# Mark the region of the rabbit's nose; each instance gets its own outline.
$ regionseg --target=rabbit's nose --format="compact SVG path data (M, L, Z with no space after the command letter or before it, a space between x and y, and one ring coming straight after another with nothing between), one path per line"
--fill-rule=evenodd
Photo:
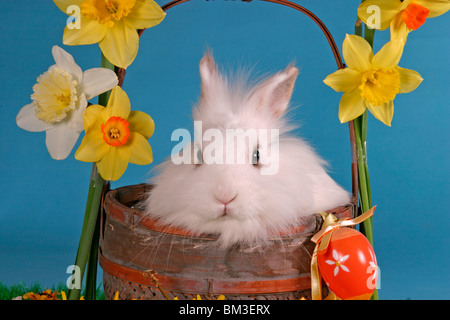
M237 197L237 193L227 188L220 186L218 186L215 191L215 195L214 193L216 199L223 204L226 205L233 201Z

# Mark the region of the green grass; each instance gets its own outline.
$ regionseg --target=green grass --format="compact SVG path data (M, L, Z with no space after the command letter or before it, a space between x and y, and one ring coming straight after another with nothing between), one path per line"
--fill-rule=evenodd
M21 296L28 292L32 292L37 293L42 292L48 289L55 291L55 290L59 292L65 291L67 295L67 288L65 284L61 283L55 286L49 287L44 286L38 283L30 284L32 285L27 285L21 282L17 284L8 286L0 282L0 300L10 300L18 296ZM102 283L97 287L96 294L96 300L104 300L105 298L102 286Z

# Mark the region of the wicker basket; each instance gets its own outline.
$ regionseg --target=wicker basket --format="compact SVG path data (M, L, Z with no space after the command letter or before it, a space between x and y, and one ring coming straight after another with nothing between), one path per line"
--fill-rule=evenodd
M270 246L261 251L257 248L238 246L223 250L217 247L215 237L207 235L195 235L185 230L158 226L157 221L150 219L133 206L145 197L151 186L143 184L116 189L107 193L102 205L99 261L103 271L103 282L106 299L112 299L118 291L120 299L193 299L198 295L203 299L215 299L220 295L224 295L226 299L297 299L310 297L310 263L314 245L309 239L321 228L322 218L318 213L304 218L298 226L270 240ZM341 218L355 218L357 209L358 179L355 139L352 120L349 125L352 159L351 169L352 177L352 202L346 206L327 211ZM283 5L301 12L313 20L322 30L330 45L338 68L344 68L338 49L330 33L323 23L310 11L294 3L283 0L260 0ZM175 0L163 6L163 10L167 10L188 0ZM117 72L120 86L124 82L125 70L118 68ZM138 30L140 35L145 30Z
M216 299L218 295L223 295L228 299L298 299L302 297L308 298L310 285L310 258L315 245L309 239L319 230L323 219L319 214L308 216L297 226L270 240L264 248L237 245L225 250L219 248L216 243L217 237L206 235L195 235L185 230L165 227L158 225L157 221L147 218L143 212L132 207L138 202L143 199L152 186L141 184L116 189L107 193L104 203L104 213L101 220L101 237L99 259L103 272L103 282L106 299L111 299L118 291L121 299L191 299L199 295L203 299ZM354 217L354 205L350 205L329 211L340 218Z

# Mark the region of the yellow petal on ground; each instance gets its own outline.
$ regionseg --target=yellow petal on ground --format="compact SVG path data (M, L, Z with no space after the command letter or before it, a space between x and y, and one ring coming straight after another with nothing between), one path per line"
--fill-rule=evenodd
M88 131L82 141L78 149L75 154L75 159L86 162L97 162L110 151L111 147L103 140L103 136L100 130L98 131Z
M338 92L348 92L352 91L360 85L361 81L361 72L348 68L344 68L346 69L341 69L329 75L324 79L324 83L329 86L333 89Z
M407 40L407 37L409 33L409 29L408 28L404 22L402 16L400 12L392 21L390 27L391 40L402 39L405 41Z
M372 65L374 69L390 69L396 67L400 61L405 43L403 39L394 39L387 43L381 48L373 58Z
M129 127L130 131L135 132L137 132L144 136L147 140L148 139L152 136L154 132L155 126L153 119L147 114L143 112L139 111L131 111L129 115L127 120L130 126Z
M359 88L347 93L344 93L341 99L339 107L339 118L342 124L354 119L363 114L366 108L365 103L361 96Z
M117 86L111 91L107 106L102 113L102 117L104 122L108 121L109 118L113 116L117 116L122 118L126 120L129 116L131 107L129 98L128 97L124 90L121 89L121 87Z
M100 130L100 126L103 122L101 116L102 113L105 109L106 108L100 105L92 105L87 107L83 114L83 126L85 131L91 130L94 126L99 132Z
M363 38L359 36L355 35L347 35L343 43L343 55L346 65L350 68L356 70L360 72L364 72L368 70L371 66L371 62L373 57L373 52L371 47L369 43Z
M113 64L122 68L127 68L133 61L137 55L139 44L139 37L136 29L131 28L121 20L114 23L113 27L108 29L108 31L102 41L99 42L99 45L106 58Z
M392 19L402 10L402 2L393 0L366 0L359 6L358 11L358 15L362 21L368 25L369 27L384 30L388 28Z
M107 32L108 28L106 24L100 24L95 20L81 15L80 18L80 29L70 29L66 26L64 30L63 39L63 43L66 45L84 45L96 43L102 40L105 36Z
M127 149L127 152L129 152L129 162L140 165L145 165L150 164L153 160L153 156L151 147L149 143L141 134L134 132L130 132L130 134L126 145L120 149Z
M400 86L399 93L408 93L416 89L420 84L423 80L423 79L419 73L413 70L397 67L398 70L400 75Z
M429 15L428 13L428 18L431 18L439 16L445 13L449 10L450 10L450 1L446 0L415 0L414 2L430 10Z
M63 13L70 14L71 12L67 13L67 8L72 5L74 5L80 7L84 0L53 0L53 1Z
M105 154L101 160L97 162L97 167L100 174L104 180L108 180L115 181L119 179L123 174L125 172L128 165L128 159L123 159L127 156L125 152L121 152L120 148L115 147L111 147L109 152Z
M124 22L130 27L134 29L143 29L152 27L160 23L164 18L166 14L156 2L152 0L137 0L131 12L124 18Z
M394 106L393 101L390 101L380 106L372 106L369 104L366 105L369 110L374 116L376 118L388 126L391 126L391 122L393 117L394 111Z

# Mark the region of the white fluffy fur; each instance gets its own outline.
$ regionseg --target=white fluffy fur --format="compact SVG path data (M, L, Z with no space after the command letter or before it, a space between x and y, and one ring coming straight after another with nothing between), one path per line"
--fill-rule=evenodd
M201 85L202 92L200 101L193 111L194 120L202 120L203 130L210 128L217 128L224 132L226 128L280 129L279 158L279 169L276 175L260 175L261 167L250 164L187 164L175 165L169 160L159 166L159 174L151 181L155 186L143 204L145 212L154 218L158 218L162 224L185 228L196 233L218 234L220 243L225 247L237 242L258 242L266 240L269 233L278 231L288 226L296 224L299 218L346 204L350 201L349 194L332 180L325 170L325 163L306 142L288 133L293 128L288 125L285 114L298 71L293 65L247 90L242 81L230 82L218 72L211 55L207 54L200 63ZM226 206L226 214L224 217L224 202L231 200ZM247 146L248 151L257 146Z

